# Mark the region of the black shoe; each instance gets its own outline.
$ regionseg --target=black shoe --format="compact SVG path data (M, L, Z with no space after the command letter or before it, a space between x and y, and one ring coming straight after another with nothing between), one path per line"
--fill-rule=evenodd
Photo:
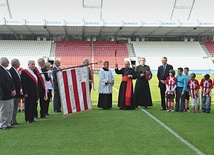
M22 110L18 109L17 113L20 113L21 111Z
M13 126L7 126L7 128L16 128Z
M41 118L46 118L46 116L41 115L40 119Z
M47 116L51 116L48 112L46 115Z
M159 110L161 110L162 111L167 109L165 108L163 108Z
M23 109L22 112L25 112L25 109Z
M57 110L53 112L59 113L62 112L61 110Z
M20 123L16 122L16 123L11 124L13 125L20 125Z
M26 123L32 123L32 121L26 121Z

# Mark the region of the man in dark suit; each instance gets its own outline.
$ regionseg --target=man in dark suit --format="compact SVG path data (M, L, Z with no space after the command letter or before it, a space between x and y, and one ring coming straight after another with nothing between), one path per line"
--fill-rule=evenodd
M9 70L10 73L13 79L16 91L16 96L14 98L14 106L13 111L12 124L15 125L19 124L16 119L17 112L18 108L18 104L20 96L20 95L21 79L19 74L17 70L20 66L20 63L18 59L14 59L10 61L12 62L11 63L12 67Z
M53 71L52 76L53 76L54 92L54 102L53 100L54 108L54 112L62 112L61 109L61 104L59 92L57 77L56 72L57 74L57 70L60 70L60 62L61 61L57 60L53 63L56 65L52 68Z
M45 60L43 58L39 58L38 61L38 67L35 67L36 73L37 71L38 79L39 92L40 110L40 117L42 118L46 118L46 101L48 98L48 93L45 85L45 81L49 81L50 79L47 74L39 74L43 72L44 68L43 70L45 64Z
M21 79L22 83L23 94L25 98L25 119L26 123L31 123L35 121L34 118L36 114L34 113L37 113L36 109L37 105L37 101L39 97L39 93L38 80L37 72L33 69L35 69L35 63L33 60L29 60L28 64L28 68L22 71L21 75Z
M160 110L166 110L165 97L166 86L165 83L166 78L169 76L169 70L174 68L172 67L174 66L167 64L167 58L165 57L163 57L161 61L162 61L162 65L158 67L157 77L158 77L159 82L158 87L160 88L161 102L162 109Z
M9 64L9 62L7 58L6 57L2 57L0 60L0 74L2 77L2 86L1 86L3 91L2 96L0 103L0 128L4 130L7 130L11 128L12 127L11 124L13 113L13 98L16 94L14 83L11 75L8 69L7 68Z

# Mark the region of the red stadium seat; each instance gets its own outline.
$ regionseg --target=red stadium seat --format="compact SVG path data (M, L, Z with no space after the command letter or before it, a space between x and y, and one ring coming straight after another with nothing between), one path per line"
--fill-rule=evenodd
M107 61L111 62L110 63L110 68L114 68L115 64L115 51L117 48L117 62L120 67L123 67L124 63L124 58L127 57L128 57L128 50L126 44L128 43L126 42L119 43L115 42L104 42L106 41L101 42L95 41L97 42L93 42L94 60L102 60L102 62ZM95 68L101 68L104 66L101 64L97 65L96 64Z
M60 57L61 65L62 68L78 65L81 65L84 58L88 58L91 63L91 47L90 42L84 41L57 41L56 44L56 50L55 55L56 57Z
M92 47L92 43L87 41L56 41L56 50L55 55L56 57L60 57L61 63L61 67L63 68L82 64L82 60L87 57L91 63L92 59L92 53L91 55ZM114 68L115 62L115 51L117 48L117 61L120 67L122 67L124 63L124 58L129 56L128 55L128 50L126 46L126 42L119 43L115 42L103 42L95 41L97 42L93 42L94 60L95 61L100 61L100 59L103 63L105 61L109 61L110 63L110 68ZM99 64L94 66L94 68L102 68L104 64Z
M213 56L214 54L214 42L204 42L204 44L209 52L210 52L211 56Z

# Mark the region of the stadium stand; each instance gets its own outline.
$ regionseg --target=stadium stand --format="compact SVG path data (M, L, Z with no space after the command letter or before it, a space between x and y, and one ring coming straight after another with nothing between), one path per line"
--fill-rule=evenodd
M57 41L56 44L56 49L55 56L60 58L61 62L61 66L62 68L71 66L75 65L79 65L83 62L81 61L85 58L88 58L91 63L92 59L92 55L91 51L95 52L94 53L94 62L102 60L101 61L103 62L107 60L110 62L110 68L114 68L115 64L115 49L117 49L117 60L118 64L122 67L124 63L124 57L128 57L128 51L126 46L126 42L119 42L121 43L115 42L104 42L96 41L92 43L87 41ZM100 63L102 64L95 65L94 68L102 68L104 64Z
M82 64L82 62L84 58L88 58L91 63L91 49L90 42L84 41L56 41L56 47L55 56L60 58L61 64L61 68L69 67L71 66L78 65Z
M201 46L199 42L156 42L153 41L149 42L132 42L136 56L137 57L144 57L147 59L147 63L151 66L152 69L157 69L157 68L161 63L160 61L163 56L166 56L171 64L173 64L174 68L180 67L184 67L188 66L191 70L208 70L213 69L213 65L212 61L207 55Z
M213 58L214 56L214 42L204 42L204 44L211 55Z
M10 60L14 58L18 58L21 63L21 67L26 68L28 60L33 60L37 61L41 57L53 57L60 58L62 68L82 64L82 60L87 57L91 63L94 55L94 61L98 61L100 60L103 62L107 60L110 62L110 68L113 69L115 64L115 49L117 49L117 61L120 67L124 67L124 58L130 58L130 54L131 52L131 57L145 57L152 70L156 70L159 65L161 64L160 59L164 56L168 57L169 63L173 64L175 68L182 66L183 67L188 66L192 70L208 70L213 69L213 63L211 59L201 46L199 42L161 42L157 41L137 42L132 42L131 44L127 44L127 42L97 41L93 42L83 41L57 41L53 44L52 41L36 41L14 40L0 40L0 55L5 56ZM205 42L204 44L210 53L214 55L214 42ZM103 63L94 66L95 69L99 69L103 67ZM130 48L132 51L129 52Z
M0 53L1 55L6 57L10 60L14 58L15 58L19 59L21 63L21 67L26 68L27 66L28 60L32 60L36 61L41 57L49 57L50 53L51 45L51 41L35 41L17 40L0 40Z
M115 68L115 51L117 48L117 62L120 68L124 66L124 58L127 57L128 57L128 52L127 45L126 47L127 42L109 42L105 41L101 42L97 41L95 42L93 42L94 60L97 61L102 60L102 62L108 60L110 64L110 68ZM100 65L96 65L95 68L102 68L103 66L103 64L98 64Z

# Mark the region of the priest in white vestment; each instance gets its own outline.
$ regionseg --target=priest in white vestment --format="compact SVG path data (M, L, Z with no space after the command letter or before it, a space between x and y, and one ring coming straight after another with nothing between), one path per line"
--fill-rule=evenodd
M99 77L99 88L98 93L99 91L98 106L100 108L107 109L111 109L112 107L112 87L114 84L114 78L110 70L109 69L109 62L107 61L104 62L104 66L101 70L100 68Z

